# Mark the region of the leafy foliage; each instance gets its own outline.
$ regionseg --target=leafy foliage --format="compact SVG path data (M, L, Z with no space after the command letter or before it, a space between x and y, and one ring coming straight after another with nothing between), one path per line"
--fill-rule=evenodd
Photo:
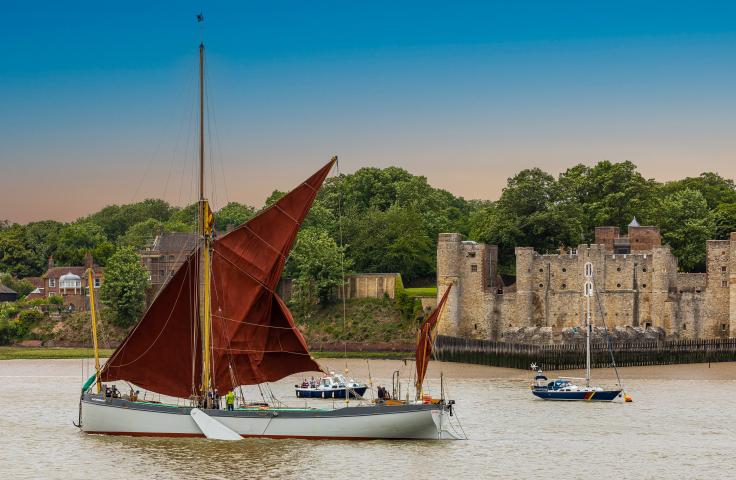
M687 271L697 270L704 271L705 265L705 245L707 240L713 237L715 229L715 222L704 197L700 191L685 188L681 190L676 190L664 197L656 208L653 214L654 221L659 224L662 231L663 242L670 245L674 254L678 257L680 269Z
M57 264L64 265L84 265L84 257L87 252L91 252L96 262L101 265L105 265L106 261L114 251L114 246L107 238L102 227L89 221L84 221L70 224L61 229L56 250L57 253L56 258Z
M338 288L342 282L342 273L350 271L352 262L348 259L342 264L344 253L344 248L340 248L332 237L325 231L313 227L303 229L298 235L297 241L288 260L286 271L289 276L294 279L297 292L296 297L300 302L310 302L313 298L323 304L328 303L334 299Z
M126 233L131 226L149 219L153 219L162 222L166 222L177 209L171 206L165 201L158 199L146 199L145 201L120 206L114 205L108 206L96 213L89 216L86 220L101 227L104 234L111 242L115 242L118 238Z
M484 203L470 215L470 238L499 245L501 272L512 273L515 265L513 248L518 245L531 246L541 253L552 253L562 246L572 246L593 241L595 226L617 226L625 232L629 222L635 217L643 224L659 226L664 243L669 244L679 260L679 269L702 271L705 265L706 240L710 238L728 238L730 232L736 230L736 188L733 181L724 179L713 173L705 173L699 176L662 184L643 177L632 162L615 163L604 161L592 167L577 165L565 171L556 179L538 169L524 170L509 180L498 201Z
M125 327L132 325L138 318L144 309L146 291L148 284L148 274L142 265L136 251L129 247L121 247L109 260L105 273L105 281L102 285L100 295L102 302L112 309L115 315L114 324Z
M10 288L18 293L20 297L24 297L34 290L35 288L33 284L26 280L14 278L9 274L2 274L0 277L0 283Z
M250 219L255 215L255 209L249 206L235 202L230 202L215 213L215 227L219 230L226 230L230 227L236 227Z

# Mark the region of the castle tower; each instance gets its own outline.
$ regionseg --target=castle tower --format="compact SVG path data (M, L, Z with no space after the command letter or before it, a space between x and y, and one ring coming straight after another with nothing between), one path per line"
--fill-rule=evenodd
M728 270L729 300L729 325L730 323L729 332L730 337L736 337L736 232L731 232L730 237L729 259Z
M671 254L669 246L656 246L652 248L651 297L651 303L658 307L651 309L651 320L654 327L664 328L668 332L672 330L674 320L666 309L670 287L676 286L677 264L676 258Z
M516 284L517 288L516 295L516 311L518 319L518 324L525 326L529 326L533 325L533 301L534 297L533 288L533 266L535 253L533 247L515 247L516 267Z
M457 335L460 319L460 310L459 299L462 288L459 269L463 263L461 255L462 235L458 233L440 233L438 238L437 253L437 300L441 299L449 285L452 285L452 289L440 317L437 330L441 334L453 336Z

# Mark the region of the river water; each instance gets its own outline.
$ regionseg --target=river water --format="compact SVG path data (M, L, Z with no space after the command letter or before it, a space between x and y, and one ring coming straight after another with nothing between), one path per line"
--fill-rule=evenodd
M466 441L329 441L248 439L240 442L222 442L199 439L174 439L85 435L71 424L77 417L78 393L88 361L76 360L0 360L0 478L94 479L207 478L308 478L393 479L416 478L679 478L736 478L736 364L641 367L620 369L633 403L602 404L581 402L558 403L535 400L528 389L531 372L469 365L432 362L428 376L436 393L440 371L444 372L448 394L457 401L457 415L470 439ZM401 370L403 378L410 378L412 365L397 361L370 360L370 371L375 384L389 384L393 370ZM280 399L299 405L293 394L293 385L302 379L296 375L270 385ZM347 360L351 374L367 382L369 365L363 360ZM600 384L611 384L613 371L593 371ZM345 360L321 360L338 371L345 368ZM250 386L245 395L257 400L257 391ZM575 377L580 372L564 372Z

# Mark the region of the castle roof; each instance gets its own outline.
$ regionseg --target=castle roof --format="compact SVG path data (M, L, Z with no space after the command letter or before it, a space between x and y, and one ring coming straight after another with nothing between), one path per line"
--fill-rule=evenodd
M634 216L632 220L629 224L628 227L639 227L640 225L637 220L635 216Z

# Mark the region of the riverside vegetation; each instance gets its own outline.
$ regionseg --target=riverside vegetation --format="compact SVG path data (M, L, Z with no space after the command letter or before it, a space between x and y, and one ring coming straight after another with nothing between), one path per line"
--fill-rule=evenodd
M396 167L363 169L328 179L302 227L284 273L295 281L291 306L298 324L312 345L332 345L348 339L355 342L400 344L413 340L421 308L414 296L433 294L437 234L444 231L462 232L468 239L499 245L499 272L514 275L514 246L530 246L543 253L592 241L595 225L625 226L635 215L641 224L659 225L664 242L670 245L684 271L704 271L706 239L725 239L736 227L736 184L712 172L664 183L643 177L632 162L615 163L604 161L593 166L575 165L555 177L539 169L526 169L511 177L498 200L467 200L430 185L425 178ZM41 275L51 254L59 265L82 265L85 254L90 251L98 264L107 268L101 298L102 341L118 342L142 312L148 280L134 253L148 245L159 232L194 232L197 210L196 203L180 208L154 198L137 203L111 206L67 224L50 220L19 225L0 220L0 281L24 296L34 288L21 278ZM69 313L58 306L59 299L51 298L33 302L23 300L0 307L0 343L13 343L27 338L61 344L85 344L89 324L85 313ZM335 306L335 294L344 272L399 272L408 288L399 287L396 299L349 300L346 328L342 328L342 309ZM244 222L258 212L256 208L231 201L215 213L216 228L221 231ZM264 203L267 207L285 193L275 190Z

